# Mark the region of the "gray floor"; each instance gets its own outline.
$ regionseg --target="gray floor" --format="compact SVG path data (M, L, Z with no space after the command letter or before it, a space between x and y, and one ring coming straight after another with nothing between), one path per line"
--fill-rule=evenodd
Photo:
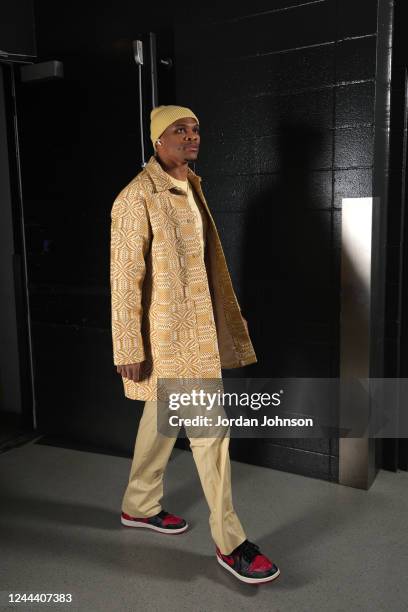
M398 612L407 609L408 474L381 471L370 491L357 490L318 480L235 462L232 466L234 504L249 538L257 543L281 568L281 576L274 582L256 587L240 583L216 563L208 522L208 511L191 454L175 448L166 472L163 508L183 515L190 523L191 529L178 536L124 528L119 524L119 509L130 466L129 459L52 447L30 443L0 455L1 500L0 513L0 588L3 604L7 592L64 592L73 594L73 604L20 604L12 609L32 610L129 611L184 610L224 612L241 610L274 611L377 611Z

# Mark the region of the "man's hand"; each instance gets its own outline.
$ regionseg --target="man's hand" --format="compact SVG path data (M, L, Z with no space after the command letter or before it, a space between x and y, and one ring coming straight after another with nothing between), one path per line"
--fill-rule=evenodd
M121 365L117 365L117 372L123 377L134 381L135 382L139 382L140 372L140 367L141 363L133 363L135 364Z

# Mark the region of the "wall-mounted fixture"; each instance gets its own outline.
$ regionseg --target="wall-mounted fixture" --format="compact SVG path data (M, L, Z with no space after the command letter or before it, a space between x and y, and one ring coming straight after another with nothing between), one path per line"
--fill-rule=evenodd
M64 78L63 62L56 60L49 61L31 64L20 66L20 73L22 83L37 82L41 82L51 80Z

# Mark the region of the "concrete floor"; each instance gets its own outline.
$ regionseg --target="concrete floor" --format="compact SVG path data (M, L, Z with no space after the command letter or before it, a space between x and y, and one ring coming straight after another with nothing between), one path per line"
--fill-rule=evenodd
M234 504L249 539L256 542L280 567L282 576L269 584L253 586L240 583L216 562L208 522L208 511L191 454L175 448L166 472L163 508L184 516L192 525L186 533L172 536L122 527L119 522L120 503L130 468L130 459L30 443L0 455L1 498L0 515L0 581L1 609L99 611L177 611L223 612L243 610L304 612L407 611L408 591L408 473L381 472L369 491L358 490L319 480L236 462L232 463ZM7 592L64 592L73 594L73 604L34 604L4 607Z

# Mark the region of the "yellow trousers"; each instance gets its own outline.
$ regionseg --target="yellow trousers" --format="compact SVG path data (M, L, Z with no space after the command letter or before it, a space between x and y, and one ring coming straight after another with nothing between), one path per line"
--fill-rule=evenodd
M229 434L218 438L189 437L190 446L210 513L209 521L212 538L223 554L228 554L247 538L233 506L231 486L231 468L229 454ZM125 492L121 509L133 517L150 517L163 510L160 501L163 496L163 475L177 437L168 437L157 431L157 401L146 401L136 438L128 485Z

